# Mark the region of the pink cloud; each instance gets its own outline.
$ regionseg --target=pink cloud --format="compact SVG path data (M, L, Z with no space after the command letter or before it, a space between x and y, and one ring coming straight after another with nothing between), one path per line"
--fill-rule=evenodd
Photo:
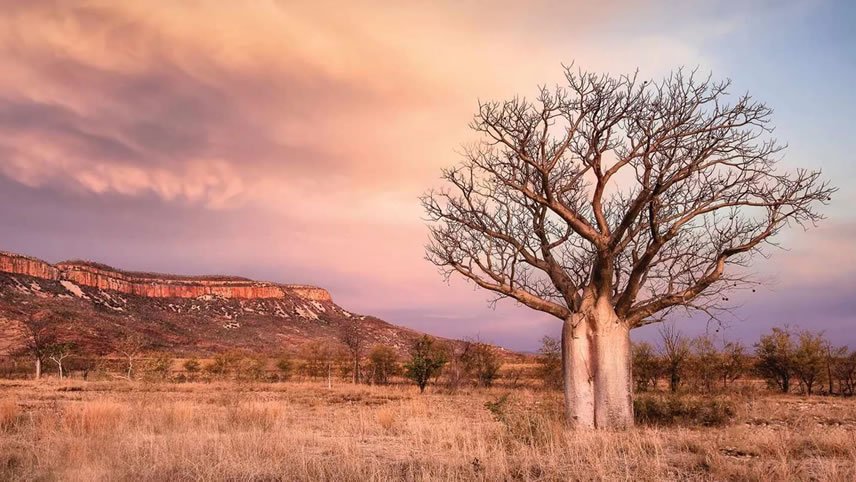
M227 271L288 282L312 281L329 287L344 305L358 311L418 318L420 328L432 323L458 334L485 332L488 325L508 333L530 323L542 331L549 322L503 304L496 313L486 307L487 296L455 281L450 289L422 257L426 234L416 196L437 182L440 168L457 162L456 148L471 138L467 126L478 100L534 93L537 85L561 80L561 62L573 61L588 69L627 72L639 67L650 77L680 64L716 66L703 44L738 27L744 6L715 16L704 6L676 2L669 8L677 28L632 36L626 31L661 15L643 1L571 2L410 2L182 2L34 1L4 4L0 24L0 175L45 197L54 203L80 202L80 207L62 214L84 218L91 210L99 218L73 247L91 252L65 252L57 257L116 255L104 261L134 269ZM831 272L829 267L817 268L810 247L781 262L808 277ZM59 253L67 236L44 223L40 228L58 240L50 251ZM135 206L136 225L111 205ZM827 248L842 249L838 237ZM149 247L135 240L144 233Z

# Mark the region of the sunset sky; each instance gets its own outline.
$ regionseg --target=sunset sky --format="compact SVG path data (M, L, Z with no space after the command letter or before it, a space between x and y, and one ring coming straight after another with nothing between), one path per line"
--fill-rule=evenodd
M0 250L24 253L54 262L70 258L92 259L126 269L194 274L233 274L286 283L312 283L329 289L342 307L438 335L479 338L520 350L535 350L542 335L558 333L559 321L507 303L488 308L488 295L457 279L448 286L422 256L427 234L417 196L439 182L440 168L457 163L459 146L473 138L467 127L479 100L534 94L537 85L560 82L563 62L598 72L629 73L638 68L642 78L657 78L677 66L697 67L734 80L734 93L749 92L775 109L776 137L789 144L782 165L820 169L839 189L820 228L806 233L798 229L778 238L787 249L755 263L755 270L766 282L754 295L733 297L734 319L718 336L753 341L758 334L782 323L826 331L832 340L856 347L856 167L853 154L856 70L856 9L853 2L811 1L704 2L598 1L301 2L0 0ZM677 319L678 326L693 334L704 330L706 323ZM647 328L634 336L651 339L656 329Z

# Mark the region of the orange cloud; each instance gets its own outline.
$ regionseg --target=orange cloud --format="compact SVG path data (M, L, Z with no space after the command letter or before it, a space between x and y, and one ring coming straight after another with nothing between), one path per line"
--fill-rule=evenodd
M715 66L703 48L704 41L728 33L742 13L736 6L728 16L702 15L677 0L669 8L675 29L645 28L663 17L645 1L425 2L200 1L171 2L88 0L3 2L0 18L0 176L12 182L79 200L139 203L138 216L172 216L165 204L182 213L167 225L193 239L182 238L165 228L151 228L164 244L186 242L193 246L174 256L219 271L228 266L274 266L284 272L277 280L299 282L290 270L299 266L319 275L311 280L345 291L344 305L371 312L377 301L364 293L398 293L383 305L401 311L416 305L442 306L432 319L444 319L463 306L484 306L482 295L444 288L430 264L422 261L425 233L416 196L437 181L440 167L456 162L455 148L470 138L467 126L478 100L533 93L537 85L561 80L561 63L573 61L588 69L624 72L640 67L644 75L655 76L677 64ZM161 259L163 246L133 258ZM105 225L125 216L115 210L105 214ZM75 252L68 256L98 255Z
M596 8L588 2L541 2L524 8L513 2L496 3L488 10L478 3L414 4L406 7L380 2L361 5L336 2L172 2L168 3L91 1L34 2L10 7L0 22L0 50L6 70L0 84L6 110L27 111L34 121L26 127L0 124L0 143L16 153L1 166L6 175L26 183L76 183L80 189L134 195L149 191L166 199L182 199L214 207L260 197L269 203L281 189L260 189L274 179L288 185L295 176L333 180L336 188L366 192L384 188L413 195L442 166L454 159L453 148L467 138L466 123L477 97L507 96L560 76L559 62L574 59L598 69L611 63L645 63L657 68L700 57L693 47L674 39L651 37L636 45L587 41L615 12L641 9L641 2L612 2ZM199 182L197 165L213 158L231 167L212 169L210 182Z

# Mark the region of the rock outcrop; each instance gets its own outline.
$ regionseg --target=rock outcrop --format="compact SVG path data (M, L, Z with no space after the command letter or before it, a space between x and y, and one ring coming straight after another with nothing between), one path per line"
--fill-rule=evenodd
M10 253L0 251L0 272L19 274L23 274L34 277L43 279L60 280L60 273L58 269L50 264L38 259L26 256Z
M67 261L52 265L39 259L12 253L0 252L0 272L24 275L36 278L58 281L68 281L78 285L143 297L158 298L196 298L209 295L230 299L280 299L293 296L313 301L332 301L330 294L325 290L314 286L283 284L255 281L245 278L221 276L181 276L152 273L142 273L122 271L105 265L83 261Z
M358 326L367 346L382 345L390 347L403 356L420 333L410 329L393 325L375 317L356 314L337 305L326 290L311 286L259 282L240 277L220 276L183 276L122 271L105 265L86 261L67 261L53 265L32 257L0 252L0 357L25 354L28 340L26 321L36 316L45 321L57 340L74 344L77 353L87 356L114 356L119 350L118 342L132 335L146 340L147 350L170 353L182 357L200 357L232 350L239 350L276 357L284 352L298 354L307 343L320 343L337 347L343 328Z

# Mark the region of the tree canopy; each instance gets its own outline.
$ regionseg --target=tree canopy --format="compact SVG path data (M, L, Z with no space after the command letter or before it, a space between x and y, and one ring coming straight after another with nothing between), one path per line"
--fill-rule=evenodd
M481 287L562 319L580 311L587 297L608 300L618 318L633 328L657 320L677 306L713 313L728 297L723 293L750 281L742 267L774 242L774 236L788 225L808 226L822 218L816 207L829 201L834 189L820 179L820 171L806 169L782 170L778 162L784 147L772 137L771 108L747 95L729 95L730 82L680 70L658 81L641 81L637 74L617 76L593 74L566 68L567 85L540 89L537 98L481 103L471 126L481 140L465 148L462 162L442 172L448 186L424 194L422 201L431 223L431 237L426 256L447 276L457 272Z

